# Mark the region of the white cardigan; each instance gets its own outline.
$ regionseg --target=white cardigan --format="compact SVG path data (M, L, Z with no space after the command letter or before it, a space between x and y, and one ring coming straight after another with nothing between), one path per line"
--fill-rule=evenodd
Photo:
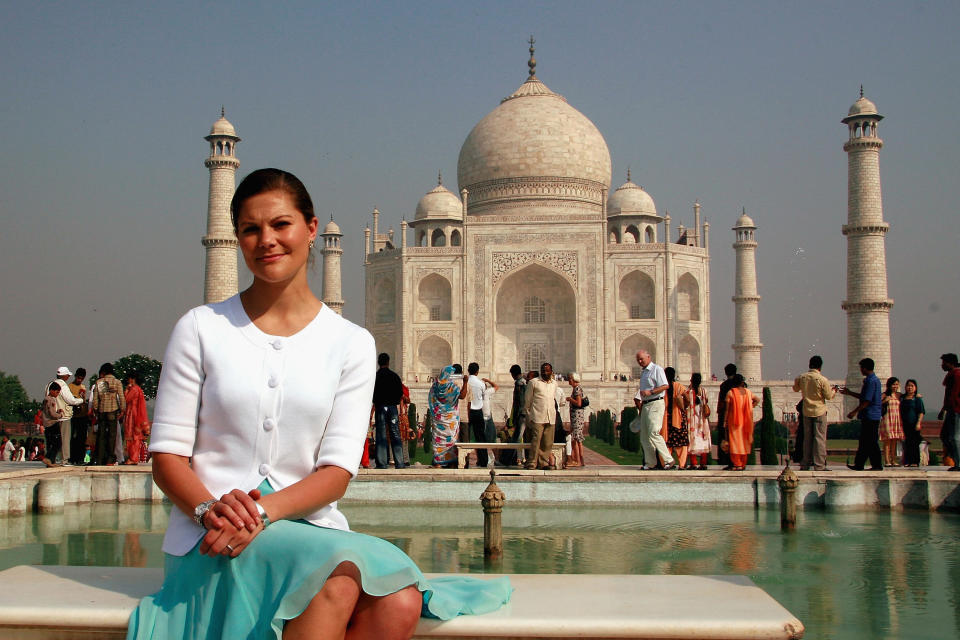
M374 340L369 333L324 306L310 324L290 337L271 336L258 329L247 316L237 295L223 302L194 308L178 321L169 341L163 363L153 421L150 450L190 457L194 471L215 498L237 487L247 493L266 479L274 490L282 489L306 477L319 466L336 465L356 476L367 431L376 369ZM186 555L206 533L178 508L174 508L163 544L163 551L175 555ZM319 526L348 530L348 523L334 502L304 518Z

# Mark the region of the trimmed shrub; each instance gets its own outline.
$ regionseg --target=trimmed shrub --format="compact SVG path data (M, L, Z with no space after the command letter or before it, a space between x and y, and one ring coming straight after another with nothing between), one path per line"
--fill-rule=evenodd
M630 430L629 425L638 416L638 409L635 406L631 407L625 407L621 412L620 444L621 448L627 451L636 453L641 450L639 439L639 435Z
M777 454L777 426L773 416L773 407L771 389L768 387L764 387L762 393L762 417L760 423L760 439L761 459L760 463L764 465L775 465L778 463Z
M417 430L418 422L417 409L415 403L410 403L408 406L407 416L408 414L408 423L414 432ZM417 438L415 437L408 442L408 450L411 462L415 457L417 446Z

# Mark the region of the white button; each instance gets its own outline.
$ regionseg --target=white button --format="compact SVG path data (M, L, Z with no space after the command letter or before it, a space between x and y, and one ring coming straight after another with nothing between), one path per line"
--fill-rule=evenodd
M271 376L268 380L268 386L272 388L274 388L278 386L278 380L275 376Z
M268 476L271 470L269 465L267 464L261 464L259 467L258 471L261 476Z
M263 429L268 432L273 430L276 425L274 420L271 418L266 418L263 423Z
M272 345L275 350L279 350L283 349L283 344L281 340L277 339L272 342Z

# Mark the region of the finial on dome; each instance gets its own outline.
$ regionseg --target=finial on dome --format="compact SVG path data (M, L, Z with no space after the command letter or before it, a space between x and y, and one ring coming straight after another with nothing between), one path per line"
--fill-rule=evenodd
M221 117L225 117L225 109L224 105L221 105ZM862 96L862 93L861 94Z
M536 61L534 55L535 48L534 50L535 38L531 35L528 42L529 42L530 46L529 48L530 58L528 62L529 72L528 80L536 78Z
M631 169L628 165L627 172L627 182L631 182Z
M742 215L746 215L745 206L742 206Z
M438 186L442 186L442 171L440 170L438 170Z
M333 214L331 211L330 218L331 223L333 220Z
M859 94L862 99L864 96L864 89L862 84L860 84L860 90Z

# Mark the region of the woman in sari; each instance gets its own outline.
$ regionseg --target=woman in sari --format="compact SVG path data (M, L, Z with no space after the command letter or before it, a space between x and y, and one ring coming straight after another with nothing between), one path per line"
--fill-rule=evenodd
M701 373L693 373L691 378L690 385L685 394L687 413L687 421L689 432L689 447L688 451L691 459L689 469L706 470L711 447L711 437L709 421L709 409L706 392L701 386L702 378Z
M124 398L126 403L123 427L126 459L123 464L130 465L136 465L141 461L142 445L148 424L148 420L144 394L140 385L139 373L131 372L127 376Z
M454 447L458 441L460 419L458 402L460 398L461 387L453 381L455 368L451 365L444 368L434 382L430 390L428 398L429 408L431 412L433 445L433 468L439 468L458 464Z
M677 457L677 469L683 470L686 466L689 442L689 438L686 415L685 387L676 381L676 373L674 367L668 367L664 370L668 384L668 388L664 395L667 404L664 417L667 428L666 444L671 449L671 453Z
M725 420L731 464L723 468L726 470L743 471L746 465L747 458L752 449L754 424L753 417L753 408L759 405L759 398L755 397L747 387L744 377L737 373L734 377L734 387L727 394L725 398L726 405Z

